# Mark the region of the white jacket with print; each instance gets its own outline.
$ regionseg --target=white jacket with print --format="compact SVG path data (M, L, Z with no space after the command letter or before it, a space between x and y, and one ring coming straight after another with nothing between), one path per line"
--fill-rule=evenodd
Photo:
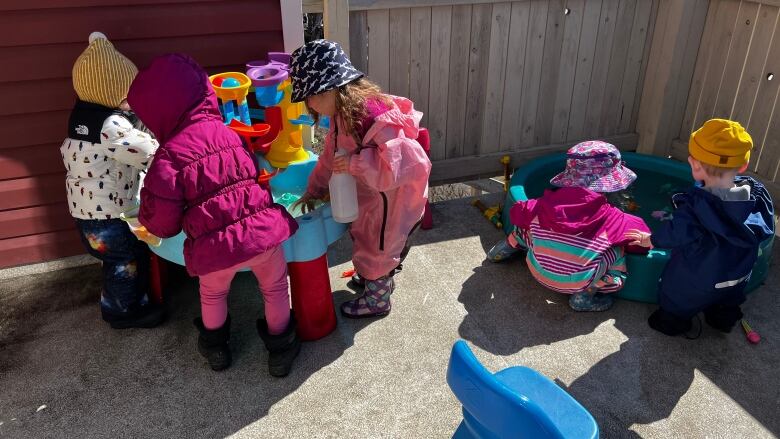
M127 118L119 114L112 114L106 118L102 125L99 144L67 137L60 149L67 172L66 183L69 210L72 216L79 219L106 219L119 218L119 214L134 209L137 205L138 196L142 182L143 173L148 167L159 144L149 135L135 128ZM89 129L82 125L76 127L76 131Z

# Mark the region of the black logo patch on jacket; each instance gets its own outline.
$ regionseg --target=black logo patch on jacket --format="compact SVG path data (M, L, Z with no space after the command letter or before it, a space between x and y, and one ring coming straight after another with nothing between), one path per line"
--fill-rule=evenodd
M102 127L105 120L110 116L114 114L123 115L121 111L96 104L77 100L77 101L70 115L68 126L68 137L81 141L86 141L92 143L100 143L100 136Z

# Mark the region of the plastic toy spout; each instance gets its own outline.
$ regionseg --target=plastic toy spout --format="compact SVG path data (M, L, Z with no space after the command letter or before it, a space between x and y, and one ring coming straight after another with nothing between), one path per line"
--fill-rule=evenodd
M506 155L501 157L500 161L504 168L503 186L504 192L508 192L511 176L511 167L510 169L511 157L508 155Z
M747 321L743 319L741 322L742 327L745 333L746 338L750 343L754 344L758 344L761 339L760 335L751 328Z
M475 206L482 212L483 216L487 219L499 229L503 227L501 220L501 207L500 205L489 207L485 206L479 199L476 199L471 203Z

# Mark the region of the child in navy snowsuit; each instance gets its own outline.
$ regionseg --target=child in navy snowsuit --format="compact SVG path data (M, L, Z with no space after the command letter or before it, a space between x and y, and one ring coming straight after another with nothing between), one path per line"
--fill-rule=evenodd
M659 286L659 308L650 316L648 323L654 329L671 336L682 334L690 330L693 317L703 310L706 323L722 332L729 332L743 316L740 306L745 300L745 290L758 255L759 244L774 233L773 207L771 198L763 185L751 177L736 175L746 170L753 140L738 122L713 118L692 134L689 143L689 160L693 178L701 184L673 196L672 201L675 208L672 219L652 234L635 231L628 234L638 245L671 249L671 257L662 275Z

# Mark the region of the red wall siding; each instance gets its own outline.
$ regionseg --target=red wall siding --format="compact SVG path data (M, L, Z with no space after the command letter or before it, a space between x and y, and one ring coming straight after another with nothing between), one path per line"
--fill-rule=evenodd
M70 78L73 62L86 46L88 35L95 30L105 33L118 49L142 68L155 56L170 52L182 52L191 55L211 73L237 69L243 72L245 61L264 58L267 52L284 50L279 0L5 0L0 3L0 155L0 268L84 253L65 203L64 171L58 149L66 134L67 117L75 99Z

